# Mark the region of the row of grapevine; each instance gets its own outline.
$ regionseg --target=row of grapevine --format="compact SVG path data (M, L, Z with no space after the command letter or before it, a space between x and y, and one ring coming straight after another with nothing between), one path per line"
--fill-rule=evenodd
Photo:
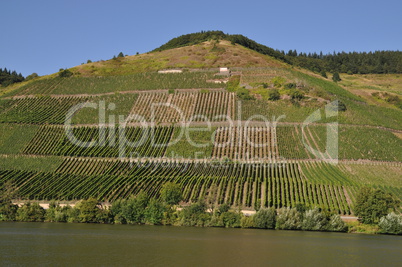
M49 173L8 170L0 171L0 184L11 179L17 187L23 198L47 200L54 198L68 200L85 198L90 196L107 201L128 197L144 191L153 197L158 197L161 188L165 182L175 182L182 187L183 198L184 202L195 202L213 194L214 204L226 203L230 205L245 207L294 207L300 203L310 207L318 206L329 211L346 214L350 212L342 186L309 183L302 175L296 162L287 163L253 164L219 164L192 162L141 162L110 160L103 160L71 158L64 161L55 172Z
M39 130L24 149L23 152L25 154L48 155L55 155L57 151L58 146L62 139L64 134L64 128L59 126L41 126Z
M206 81L214 78L214 72L190 72L178 74L160 74L156 73L141 73L125 75L98 77L77 77L61 78L57 77L53 78L43 79L31 82L11 93L15 95L60 94L95 94L126 91L141 90L174 89L210 88L221 88L223 85L208 82Z
M225 158L241 160L268 160L277 159L279 156L276 134L276 129L273 127L222 127L217 130L215 138L215 142L212 155L216 158Z
M138 120L142 119L146 121L165 122L176 122L193 120L194 121L204 121L207 119L213 121L220 121L227 120L226 117L227 116L234 120L234 112L235 94L219 91L218 91L216 92L183 92L171 94L165 93L141 93L136 101L130 114L133 120ZM137 114L139 117L135 118Z
M69 136L65 129L60 126L53 126L42 126L23 151L24 154L39 155L76 156L91 157L162 157L165 153L168 144L173 133L173 127L137 127L115 128L83 127L76 127L72 128L72 136Z
M42 124L46 123L51 124L61 124L65 122L67 113L71 108L77 104L86 102L89 98L83 97L63 97L59 98L49 97L37 97L33 98L23 98L7 101L4 107L0 113L0 122L27 123L38 124Z

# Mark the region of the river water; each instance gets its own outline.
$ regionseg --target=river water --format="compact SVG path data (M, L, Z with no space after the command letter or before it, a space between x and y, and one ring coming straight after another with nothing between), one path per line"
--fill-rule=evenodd
M219 266L325 266L402 266L402 236L371 235L336 233L242 229L202 228L151 226L76 224L40 223L0 223L0 266L14 265L45 266L53 265L72 266L94 265L101 266Z

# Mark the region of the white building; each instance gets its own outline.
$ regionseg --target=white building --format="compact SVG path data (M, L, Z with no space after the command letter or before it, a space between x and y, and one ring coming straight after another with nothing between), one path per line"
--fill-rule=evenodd
M170 69L166 70L159 70L158 73L180 73L184 72L180 69Z

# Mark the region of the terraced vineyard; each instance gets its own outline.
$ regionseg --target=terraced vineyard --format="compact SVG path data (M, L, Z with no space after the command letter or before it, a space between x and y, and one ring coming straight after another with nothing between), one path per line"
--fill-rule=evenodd
M285 81L305 84L308 89L323 94L321 100L297 102L288 98L277 101L253 100L240 100L236 93L223 90L221 84L210 83L205 80L216 79L215 72L205 71L170 74L146 73L107 77L39 78L5 94L21 97L0 99L0 186L8 180L12 181L23 199L50 200L76 200L91 197L104 201L112 201L146 191L150 196L158 197L161 187L167 182L175 182L181 186L185 203L204 199L210 194L216 194L217 204L225 203L241 208L272 207L295 207L298 203L342 214L351 214L356 195L361 186L378 187L402 200L402 144L399 111L378 107L369 107L359 98L336 84L286 68L277 62L268 68L236 69L241 84L269 83L276 77L282 77ZM346 104L347 110L339 113L338 164L334 166L321 160L330 158L326 145L334 140L328 139L327 124L331 118L322 120L304 127L302 122L317 109L324 111L326 100L339 97ZM71 128L64 127L67 111L78 103L87 105L73 114ZM263 124L264 119L276 124ZM182 88L187 90L165 90ZM40 94L53 96L32 96ZM377 127L386 126L393 129Z
M36 95L40 94L45 95L54 94L67 95L80 94L96 94L127 91L140 90L173 89L217 88L222 88L222 85L208 82L206 81L214 78L215 72L209 71L207 72L191 72L175 74L160 74L155 72L149 73L142 73L127 75L103 77L85 77L55 78L41 79L30 83L7 95Z
M90 99L86 97L65 97L61 98L43 97L38 98L24 98L6 101L1 107L0 116L0 122L17 123L25 123L42 124L46 123L53 124L61 124L65 121L68 110L77 104L86 102Z
M0 183L12 176L22 195L30 199L51 199L55 198L68 200L85 198L95 196L100 199L111 201L118 198L126 198L141 191L145 191L151 196L158 196L161 186L165 183L170 181L180 184L183 189L184 202L194 202L208 194L214 185L217 189L217 204L227 203L235 206L252 207L256 205L279 207L286 206L294 206L300 202L309 206L318 206L331 211L349 214L350 210L341 186L317 185L309 182L299 173L298 163L276 164L238 164L216 165L209 163L195 163L149 162L145 163L122 161L78 159L65 159L54 173L11 171L0 171Z
M226 158L238 160L272 160L278 158L278 150L276 136L276 127L223 127L218 129L215 138L214 150L212 154L214 158Z
M230 118L234 118L234 113L235 97L233 93L217 91L218 92L181 92L172 94L164 93L146 93L140 94L130 114L133 120L139 121L141 119L145 121L166 122L183 122L191 120L194 121L204 121L208 120L213 121L222 121L227 120L226 115Z

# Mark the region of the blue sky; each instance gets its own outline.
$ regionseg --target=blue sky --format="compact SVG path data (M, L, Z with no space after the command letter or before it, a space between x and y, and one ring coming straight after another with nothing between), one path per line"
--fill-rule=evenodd
M16 1L2 1L0 22L2 26L0 44L0 67L16 70L26 76L34 72L43 75L56 72L61 68L69 68L90 60L110 59L121 51L128 55L147 52L180 35L205 30L220 30L232 34L242 34L262 44L281 50L295 49L299 52L365 51L384 50L402 50L402 0L367 1L357 0L320 1L316 0L248 1L146 1L107 1L103 0L59 1L52 0L32 1L14 0Z

